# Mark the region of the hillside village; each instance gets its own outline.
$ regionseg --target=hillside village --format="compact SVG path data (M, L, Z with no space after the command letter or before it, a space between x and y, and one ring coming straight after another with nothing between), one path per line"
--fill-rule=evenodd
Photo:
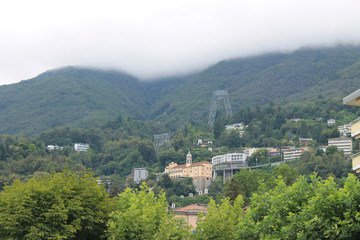
M347 124L337 125L334 119L325 120L329 128L337 128L339 136L334 138L327 138L328 145L314 145L312 138L303 138L294 134L289 137L288 142L292 145L277 147L247 147L234 149L221 155L223 146L219 145L213 140L206 140L199 138L195 140L192 147L196 152L196 149L205 150L212 153L211 161L205 161L193 163L191 151L186 154L186 158L178 164L173 162L166 166L162 172L156 172L156 179L159 180L162 175L166 174L172 179L178 181L183 181L188 178L192 178L192 183L196 190L187 197L193 198L203 194L209 194L211 183L221 177L223 184L231 180L234 175L241 170L246 169L262 169L270 166L274 167L300 158L301 154L312 149L326 153L328 147L333 146L344 154L344 158L349 158L353 152L353 141L351 137L355 135L352 132L352 126L359 121L357 120ZM206 214L207 204L198 204L178 207L176 203L169 202L169 206L174 212L176 216L186 219L192 226L195 229L197 225L197 217L199 213ZM127 183L132 182L139 185L149 177L149 170L145 167L138 168L133 166L131 173L127 178ZM240 138L247 134L249 126L242 123L228 124L224 126L224 131L228 134L236 133ZM79 153L91 150L88 143L75 143L73 147L74 151ZM113 180L109 180L109 175L98 179L98 184L105 184L109 186L114 184ZM46 145L47 152L58 151L62 151L64 147L56 145ZM298 123L304 120L299 119L288 119L287 122L292 123ZM353 170L357 170L357 164L354 160L353 165ZM255 162L249 160L257 155ZM319 118L314 121L324 121ZM266 153L262 156L258 153Z

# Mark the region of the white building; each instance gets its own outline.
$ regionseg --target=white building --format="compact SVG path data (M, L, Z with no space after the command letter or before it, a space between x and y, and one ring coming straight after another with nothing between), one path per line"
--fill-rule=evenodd
M260 148L246 148L245 151L245 153L247 157L248 158Z
M75 143L74 146L74 150L78 152L87 151L89 148L89 144L83 143Z
M142 180L147 178L149 174L149 171L145 168L133 168L133 169L132 173L134 182L138 183Z
M328 125L329 126L333 126L336 122L336 120L334 119L330 119L327 121Z
M347 124L346 124L338 126L338 130L339 130L341 136L343 136L347 137L351 136L351 123Z
M225 130L243 130L244 126L244 124L242 123L235 123L231 125L225 125Z
M309 149L307 148L299 148L291 147L293 148L283 149L282 150L284 158L284 161L293 160L299 158L302 153L307 150Z
M57 145L47 145L46 149L49 151L54 150L61 150L64 148Z
M352 138L348 137L342 137L340 138L332 138L328 139L328 146L335 146L340 150L344 151L344 154L349 155L351 154L352 150Z
M228 153L230 154L220 155L214 156L212 159L212 165L219 164L219 163L223 163L227 162L232 163L245 162L247 159L247 157L245 153Z

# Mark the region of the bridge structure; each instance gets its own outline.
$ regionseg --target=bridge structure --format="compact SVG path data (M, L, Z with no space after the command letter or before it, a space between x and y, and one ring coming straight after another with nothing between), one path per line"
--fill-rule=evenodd
M264 164L253 166L249 166L247 162L243 162L231 163L228 162L224 163L220 163L212 166L213 178L213 180L215 180L217 176L222 175L224 184L226 180L232 178L234 174L242 169L250 169L250 171L253 169L262 168L268 166L278 166L283 163L285 162L283 161L279 161L281 162L276 162Z

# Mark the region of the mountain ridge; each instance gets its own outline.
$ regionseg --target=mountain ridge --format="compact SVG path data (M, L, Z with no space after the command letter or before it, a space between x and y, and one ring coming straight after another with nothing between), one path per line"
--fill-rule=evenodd
M167 123L168 127L174 130L186 122L197 121L206 122L213 91L223 89L229 91L231 107L236 111L243 107L247 107L274 102L280 103L315 100L320 94L324 97L343 97L360 87L360 53L360 46L338 46L333 48L301 49L291 53L274 53L251 57L221 61L203 71L185 76L171 77L150 82L142 81L128 74L111 70L107 70L72 67L59 68L45 72L32 79L13 84L0 86L0 134L26 134L35 135L54 127L67 125L84 126L90 126L97 125L120 116L146 120L161 121Z

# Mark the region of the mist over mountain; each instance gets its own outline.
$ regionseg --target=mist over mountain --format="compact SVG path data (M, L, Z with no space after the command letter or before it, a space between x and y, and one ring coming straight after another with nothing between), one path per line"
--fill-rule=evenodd
M25 134L36 135L48 129L64 125L85 126L96 126L108 120L115 119L118 115L144 120L164 121L172 128L177 128L188 121L207 121L211 98L213 91L223 89L229 91L231 107L236 111L243 107L251 107L257 104L280 103L315 100L318 96L326 97L343 97L360 87L360 46L339 46L333 48L303 49L290 53L277 53L262 55L254 57L222 61L200 72L191 75L180 77L171 77L150 82L142 82L130 75L114 71L105 71L92 69L69 67L48 71L32 79L15 84L0 86L0 134Z

